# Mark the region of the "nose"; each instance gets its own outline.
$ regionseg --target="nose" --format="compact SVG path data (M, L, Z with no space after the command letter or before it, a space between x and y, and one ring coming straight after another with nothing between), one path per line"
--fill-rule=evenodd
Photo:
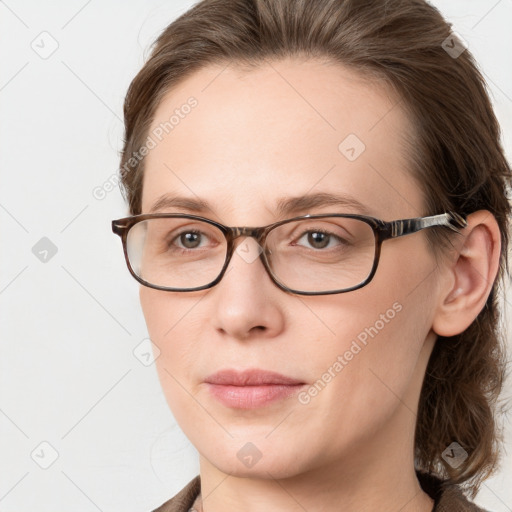
M259 257L262 249L252 237L241 237L235 244L234 252L222 280L215 286L210 294L210 300L214 301L214 316L213 321L217 330L232 338L243 340L263 336L269 338L276 336L283 329L284 321L282 302L287 294L277 287L272 281Z

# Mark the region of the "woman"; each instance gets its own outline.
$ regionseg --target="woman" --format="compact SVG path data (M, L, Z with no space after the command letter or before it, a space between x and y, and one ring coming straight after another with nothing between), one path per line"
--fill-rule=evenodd
M113 230L122 237L128 268L141 285L140 298L150 336L160 354L156 361L161 384L174 418L200 453L200 475L157 511L205 510L409 511L480 510L463 494L462 483L473 498L481 482L496 468L498 429L493 410L505 374L501 334L498 328L497 287L506 267L510 207L505 192L511 172L500 145L498 125L472 57L435 8L421 0L303 0L203 0L168 26L156 42L150 58L131 84L125 102L125 141L121 162L121 178L132 216L113 222Z

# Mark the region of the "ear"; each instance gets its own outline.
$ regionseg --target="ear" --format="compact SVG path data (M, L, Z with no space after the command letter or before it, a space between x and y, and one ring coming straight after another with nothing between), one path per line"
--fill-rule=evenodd
M455 251L439 265L443 265L439 301L435 314L432 328L438 335L447 337L459 334L469 327L484 307L499 269L499 264L501 248L501 234L496 220L492 213L486 210L480 210L467 216L468 224L459 238L455 237Z

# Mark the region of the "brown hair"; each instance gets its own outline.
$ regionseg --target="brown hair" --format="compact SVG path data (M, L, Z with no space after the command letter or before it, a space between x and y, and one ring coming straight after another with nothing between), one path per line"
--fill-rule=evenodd
M172 87L200 68L213 63L235 63L239 65L258 66L267 58L306 57L325 59L342 64L362 73L382 78L393 87L417 130L409 138L408 152L411 162L411 172L424 194L425 216L452 210L465 215L481 209L489 210L498 222L502 239L499 273L484 308L465 332L449 338L439 337L429 361L420 398L415 441L416 468L458 483L464 483L474 497L481 482L496 470L501 432L495 414L497 399L502 387L506 369L498 306L498 285L508 267L507 256L510 207L506 191L512 173L500 143L500 129L487 94L484 81L469 51L455 58L443 44L451 35L451 27L434 7L422 0L205 0L198 3L168 26L156 41L149 59L130 85L125 102L125 141L121 159L121 181L131 214L141 214L142 182L144 159L134 158L145 141L156 109L162 98ZM458 468L452 468L441 455L454 440L469 454ZM434 253L447 242L442 231L435 229L428 230L427 236Z

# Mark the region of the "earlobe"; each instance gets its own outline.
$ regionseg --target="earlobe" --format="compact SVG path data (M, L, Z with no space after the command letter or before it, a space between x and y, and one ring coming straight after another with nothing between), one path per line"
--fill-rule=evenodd
M490 292L498 271L501 248L501 236L496 219L489 211L480 210L467 216L468 225L462 233L463 237L453 259L445 263L441 278L446 284L440 288L439 303L433 322L432 328L438 335L447 337L459 334L468 328L484 307Z

